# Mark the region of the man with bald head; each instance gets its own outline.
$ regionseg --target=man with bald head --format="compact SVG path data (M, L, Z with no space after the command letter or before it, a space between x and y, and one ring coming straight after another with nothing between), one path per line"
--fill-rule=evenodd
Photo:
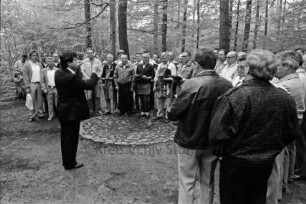
M172 64L175 57L174 53L171 51L169 53L168 51L169 62L172 62Z
M132 80L135 73L134 68L134 67L129 64L128 61L128 57L126 54L122 54L120 60L121 62L117 65L114 74L116 90L117 89L119 93L119 115L121 116L125 114L125 113L129 116L133 115L132 114L133 104Z
M220 74L220 76L221 76L230 81L233 82L235 75L236 77L237 69L237 53L234 51L230 51L226 56L227 60L227 64L222 70Z
M217 58L217 62L215 68L215 70L219 75L223 69L227 64L226 59L226 51L224 49L220 49L218 52Z

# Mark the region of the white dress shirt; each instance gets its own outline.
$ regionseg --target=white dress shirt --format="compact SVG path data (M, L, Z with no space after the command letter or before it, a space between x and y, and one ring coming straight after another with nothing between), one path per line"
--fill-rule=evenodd
M54 79L55 75L55 69L53 68L54 69L49 69L48 67L47 74L48 82L48 86L54 87L55 85L55 81Z
M232 82L233 82L235 76L237 72L237 63L232 63L234 64L228 65L222 69L222 70L220 74L220 76Z
M39 62L33 63L31 60L30 62L32 71L32 75L31 82L33 83L40 82L40 67L38 63Z
M176 67L172 62L168 62L168 69L172 70L171 71L171 75L175 75L176 76L177 75L177 71Z

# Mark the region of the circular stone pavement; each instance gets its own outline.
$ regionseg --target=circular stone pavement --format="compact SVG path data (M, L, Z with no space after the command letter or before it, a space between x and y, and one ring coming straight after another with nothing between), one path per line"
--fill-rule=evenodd
M106 144L127 145L145 145L159 143L168 141L173 139L176 128L172 123L165 123L158 121L153 121L150 119L132 117L120 116L108 115L110 116L102 116L94 117L88 120L82 121L80 129L80 136L84 138L92 140L96 142L101 142Z

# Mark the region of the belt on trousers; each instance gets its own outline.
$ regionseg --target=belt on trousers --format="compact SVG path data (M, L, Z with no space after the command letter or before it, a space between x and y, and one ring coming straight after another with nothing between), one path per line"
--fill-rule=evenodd
M49 86L48 84L48 87L52 89L57 87L55 86Z

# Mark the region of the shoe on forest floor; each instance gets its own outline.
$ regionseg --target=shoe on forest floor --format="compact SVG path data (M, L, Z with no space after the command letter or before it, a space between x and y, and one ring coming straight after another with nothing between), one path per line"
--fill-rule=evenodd
M302 176L298 175L293 179L296 181L306 181L306 176Z
M165 123L169 123L170 122L168 118L164 118L163 121Z
M44 119L46 116L44 114L40 114L38 115L39 119Z
M65 170L70 170L80 168L84 166L85 165L81 163L77 163L73 166L65 167L64 166Z
M29 118L29 122L34 122L35 120L35 118Z
M138 118L145 117L147 116L143 113L142 113L138 115Z
M162 118L163 117L159 117L157 116L153 118L153 121L161 120Z

